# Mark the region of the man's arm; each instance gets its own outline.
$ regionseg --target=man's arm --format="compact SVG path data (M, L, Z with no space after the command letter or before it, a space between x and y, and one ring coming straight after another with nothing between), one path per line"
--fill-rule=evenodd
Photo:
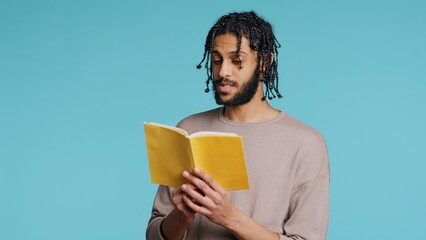
M267 239L279 239L279 234L271 231L248 216L243 213L232 205L229 192L224 190L220 185L204 172L196 168L192 174L186 171L183 173L184 177L188 179L190 183L182 185L181 190L187 194L182 196L184 202L193 212L201 214L205 216L211 221L224 227L231 231L234 235L240 239Z
M170 240L178 240L182 239L185 233L188 226L194 219L195 213L190 209L187 206L183 201L183 197L186 195L181 188L175 188L172 192L172 201L176 208L169 214L164 219L160 226L160 232L163 238Z
M166 217L164 219L160 226L160 232L163 238L169 240L178 240L182 239L186 231L188 224L184 215L176 209L175 209Z
M159 186L155 199L151 217L149 221L146 233L146 239L152 240L175 239L182 239L186 232L188 225L193 221L195 213L184 204L182 198L185 193L179 188L171 189L165 186Z

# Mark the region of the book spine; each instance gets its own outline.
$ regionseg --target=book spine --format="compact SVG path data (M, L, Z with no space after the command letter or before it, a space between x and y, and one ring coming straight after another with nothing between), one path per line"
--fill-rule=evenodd
M191 138L187 138L188 142L187 146L188 160L189 158L191 168L190 171L192 171L196 166L194 159L194 154L192 146L192 140Z

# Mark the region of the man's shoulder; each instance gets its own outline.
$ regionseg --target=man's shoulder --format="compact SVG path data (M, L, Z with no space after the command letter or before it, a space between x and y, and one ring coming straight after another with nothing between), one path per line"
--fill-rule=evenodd
M322 135L317 129L306 123L286 113L284 119L283 117L283 122L282 126L285 128L286 132L295 136L298 138L306 140L310 139L311 140L315 139L320 140L324 139Z
M197 124L202 124L207 122L205 121L211 121L217 119L219 119L219 116L221 108L219 108L221 107L217 108L201 112L190 115L181 120L177 125L179 127L184 129L189 126L193 126Z

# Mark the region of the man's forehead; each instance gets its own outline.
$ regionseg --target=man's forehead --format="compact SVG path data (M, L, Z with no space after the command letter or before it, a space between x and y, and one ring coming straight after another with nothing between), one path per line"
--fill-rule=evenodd
M224 50L227 54L246 54L251 50L248 39L242 35L240 50L238 53L238 40L236 35L235 34L231 34L227 33L229 34L224 34L216 36L212 42L212 49L211 53L217 53L215 54L222 53L223 53Z
M244 51L241 51L241 49L238 53L237 50L234 51L230 51L223 53L218 50L214 50L214 48L211 53L213 55L229 54L230 55L246 55L248 54Z

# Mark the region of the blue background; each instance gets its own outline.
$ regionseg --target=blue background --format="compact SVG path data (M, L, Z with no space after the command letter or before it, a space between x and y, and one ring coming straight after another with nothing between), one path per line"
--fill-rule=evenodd
M271 101L272 105L287 112L321 131L328 142L332 175L330 217L328 239L421 239L424 234L426 207L425 146L426 124L426 2L404 0L292 1L84 1L80 0L68 1L2 1L0 6L0 239L144 239L145 230L157 186L150 183L144 140L143 121L153 121L173 125L186 115L216 107L211 94L204 94L205 71L194 68L202 58L204 40L208 30L219 16L234 10L255 10L273 24L277 37L283 46L280 50L280 86L285 98Z

